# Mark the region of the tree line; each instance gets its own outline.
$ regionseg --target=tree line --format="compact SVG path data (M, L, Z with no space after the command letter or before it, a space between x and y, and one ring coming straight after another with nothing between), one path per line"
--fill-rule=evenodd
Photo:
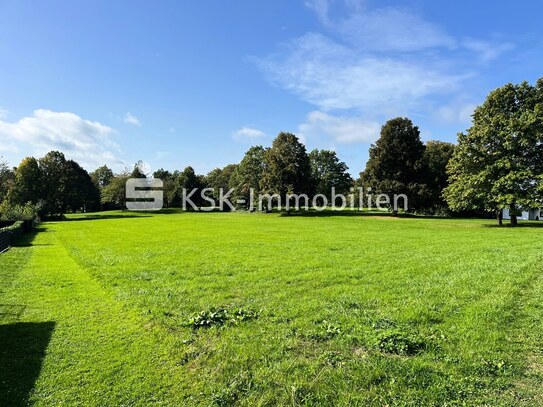
M382 126L379 139L370 147L367 165L356 180L352 178L345 163L340 160L335 151L315 149L309 152L293 133L280 132L270 147L256 146L250 147L240 162L215 169L205 175L196 174L192 167L173 171L160 169L151 174L142 174L140 165L117 174L104 165L89 174L73 160L67 160L61 152L52 151L41 158L26 157L16 168L9 168L6 162L0 162L0 213L3 218L26 216L34 211L46 216L60 215L71 211L125 208L125 186L127 178L152 176L164 180L164 203L168 207L180 207L183 190L212 188L211 198L219 200L218 191L233 189L232 201L249 202L249 193L276 194L285 200L288 194L324 195L330 203L332 186L339 194L348 194L360 186L371 196L403 194L407 195L408 211L427 214L494 213L500 225L502 209L510 209L512 225L517 224L515 215L519 208L541 207L543 191L543 77L533 86L526 82L506 85L491 92L483 104L474 110L472 126L464 133L458 133L458 144L436 141L422 142L419 129L407 118L400 117L389 120ZM193 200L197 206L203 204L198 193Z
M442 197L442 192L447 183L446 166L454 149L454 144L433 140L423 145L417 128L407 119L398 118L388 122L383 128L381 137L376 146L372 146L367 168L357 180L352 178L345 163L339 159L335 151L314 149L308 153L305 147L293 133L280 132L270 147L256 146L250 147L240 162L215 169L205 175L196 174L191 165L180 171L171 172L160 168L151 175L164 181L164 203L166 207L180 207L184 191L212 189L207 196L218 201L220 190L233 190L231 202L243 202L240 206L248 208L251 193L273 195L286 202L290 194L304 194L311 198L318 195L326 198L331 204L333 187L335 193L353 197L356 201L360 200L357 186L365 186L367 192L408 194L408 202L414 202L408 209L414 212L435 213L446 211L446 204ZM102 203L110 208L124 206L124 186L128 178L148 176L152 174L140 174L137 164L132 172L115 176L108 167L101 167L90 175L101 188ZM401 142L394 141L401 134L397 133L397 123L403 123L409 131ZM198 193L190 198L197 206L204 205L204 201ZM378 152L384 148L392 159L380 160L386 156ZM393 176L396 181L392 184L395 188L387 188ZM392 144L397 151L393 151Z
M280 132L270 147L256 146L250 147L240 162L211 170L207 175L196 174L191 165L180 171L171 171L160 169L151 174L141 174L139 170L140 166L136 164L133 171L116 175L106 166L101 167L89 175L96 180L101 190L102 203L109 207L123 207L125 198L124 187L127 178L150 176L161 179L164 185L164 203L166 207L180 207L184 191L211 189L207 196L218 201L221 188L225 193L232 189L231 202L243 201L242 207L249 205L251 189L255 194L277 194L285 201L287 194L306 194L310 196L321 193L330 199L330 190L333 185L338 193L347 193L353 185L353 180L348 172L348 166L339 159L335 151L316 149L308 153L305 147L293 133ZM191 199L197 206L206 204L198 192Z

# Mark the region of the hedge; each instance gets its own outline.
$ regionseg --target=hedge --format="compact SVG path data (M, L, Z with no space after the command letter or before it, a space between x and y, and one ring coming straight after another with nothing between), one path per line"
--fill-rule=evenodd
M29 225L25 224L25 221L17 221L10 226L8 226L0 229L0 253L10 248L15 239L25 232Z

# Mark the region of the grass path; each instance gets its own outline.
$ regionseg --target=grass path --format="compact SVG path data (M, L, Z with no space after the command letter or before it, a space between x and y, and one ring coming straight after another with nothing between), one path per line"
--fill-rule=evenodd
M160 335L158 331L117 301L71 258L64 246L58 242L54 228L38 233L32 247L16 247L3 256L11 258L16 265L24 265L21 270L12 269L9 278L13 281L3 281L9 288L1 297L5 310L9 304L25 308L21 318L17 314L3 315L3 324L38 323L38 329L31 333L37 336L47 334L38 330L53 330L36 386L30 395L30 401L38 405L112 405L111 400L117 405L147 405L168 399L170 403L176 398L168 392L175 371L170 364L173 352L171 339ZM24 362L10 366L12 375L16 369L26 369ZM12 396L1 391L0 405L8 405L2 402L2 397L13 400ZM26 351L24 346L19 346L19 356ZM59 389L56 383L63 383L59 390L51 393L50 389ZM12 391L29 389L6 389ZM6 331L3 340L8 340ZM24 393L18 397L24 400Z

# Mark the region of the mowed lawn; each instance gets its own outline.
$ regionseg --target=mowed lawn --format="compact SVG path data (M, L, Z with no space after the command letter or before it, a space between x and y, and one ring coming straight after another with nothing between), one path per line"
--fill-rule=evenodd
M380 406L409 405L543 405L543 226L494 228L493 221L333 215L309 216L282 216L278 214L214 213L176 213L146 214L111 212L71 217L70 221L44 223L35 234L25 236L18 245L0 256L0 405L34 404L40 406L58 405L143 406L154 405L340 405ZM214 308L224 308L229 313L200 318L211 327L198 328L190 319Z

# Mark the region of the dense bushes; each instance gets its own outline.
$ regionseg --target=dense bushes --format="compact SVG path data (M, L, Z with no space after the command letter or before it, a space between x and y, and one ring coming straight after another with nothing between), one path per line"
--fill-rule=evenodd
M42 203L34 204L28 202L23 205L12 205L5 201L0 205L0 220L5 221L39 221L39 217L42 206Z
M62 152L52 151L39 159L29 157L25 158L14 171L10 179L0 184L0 188L5 192L3 201L11 209L19 209L28 205L39 205L43 215L52 216L62 215L68 212L96 210L100 208L100 197L98 188L88 173L76 161L66 159ZM0 214L6 211L0 208Z
M9 205L5 200L0 206L0 252L4 251L10 247L15 239L23 233L32 230L33 226L38 223L40 219L39 217L40 205L38 204L34 205L29 202L24 205Z

